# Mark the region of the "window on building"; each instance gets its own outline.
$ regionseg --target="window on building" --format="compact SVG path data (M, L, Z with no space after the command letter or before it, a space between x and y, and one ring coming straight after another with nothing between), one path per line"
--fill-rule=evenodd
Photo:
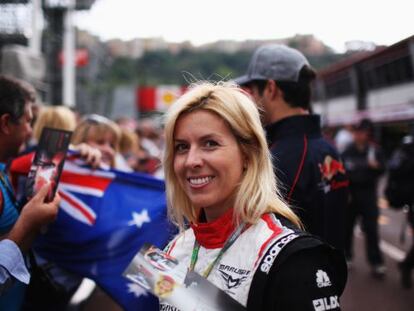
M377 89L407 82L414 80L413 67L411 63L411 59L408 51L401 50L389 55L384 55L380 58L371 60L365 64L361 64L363 75L362 77L364 80L368 89Z

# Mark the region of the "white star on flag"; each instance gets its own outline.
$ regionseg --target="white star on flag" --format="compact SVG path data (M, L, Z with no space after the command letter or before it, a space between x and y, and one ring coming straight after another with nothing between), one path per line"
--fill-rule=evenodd
M133 283L129 283L127 284L128 288L128 292L131 293L133 293L137 298L143 295L143 296L147 296L148 295L147 291L137 284Z
M131 219L128 223L129 226L135 225L139 228L141 228L143 224L143 223L147 222L148 224L151 220L146 209L144 209L141 213L133 212L132 213L132 221Z

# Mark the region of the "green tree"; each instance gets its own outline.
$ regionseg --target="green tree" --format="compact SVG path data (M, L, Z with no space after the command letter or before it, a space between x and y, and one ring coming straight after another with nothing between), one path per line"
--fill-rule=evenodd
M228 53L212 50L201 51L183 50L178 53L173 54L165 50L147 52L139 59L120 58L116 58L108 69L105 79L109 80L111 85L121 84L136 83L143 85L176 84L185 85L196 80L227 80L232 79L245 73L252 53L252 51L242 51L234 53ZM324 67L344 57L343 54L330 53L318 56L308 56L310 63L317 69Z

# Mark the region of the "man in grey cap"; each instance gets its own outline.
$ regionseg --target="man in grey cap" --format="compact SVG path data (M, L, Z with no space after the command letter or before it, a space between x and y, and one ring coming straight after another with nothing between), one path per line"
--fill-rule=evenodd
M318 236L338 249L344 249L345 213L348 191L348 180L342 163L335 148L322 137L319 116L312 114L311 103L311 83L316 75L303 54L299 51L283 45L270 44L259 47L253 54L246 75L237 78L235 82L248 90L261 112L262 122L265 128L277 178L281 185L283 196L295 210L304 224L307 231Z

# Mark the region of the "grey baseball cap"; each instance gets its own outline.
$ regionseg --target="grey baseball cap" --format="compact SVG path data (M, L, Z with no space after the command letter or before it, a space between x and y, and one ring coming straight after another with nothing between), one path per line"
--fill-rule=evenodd
M254 80L270 80L298 82L299 74L302 67L309 64L307 60L303 54L297 50L280 44L268 44L260 47L255 51L252 57L246 74L233 80L240 85L244 85Z

